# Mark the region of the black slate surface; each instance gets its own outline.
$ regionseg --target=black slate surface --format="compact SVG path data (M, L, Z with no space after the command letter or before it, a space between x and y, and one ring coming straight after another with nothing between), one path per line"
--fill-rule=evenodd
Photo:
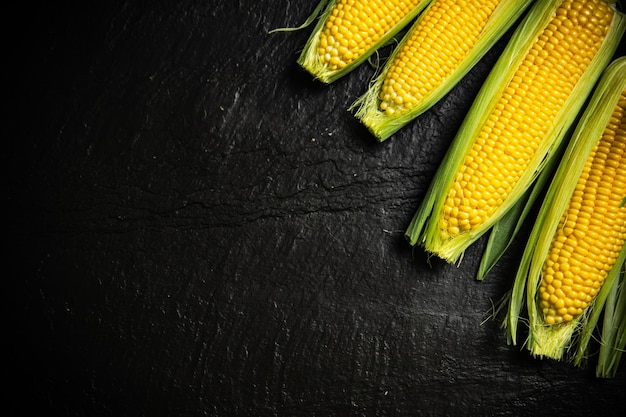
M6 301L8 366L5 408L13 415L108 416L467 416L622 415L626 377L623 367L615 380L596 380L591 369L578 369L562 363L534 360L518 347L507 346L498 321L487 320L491 307L510 287L520 241L484 283L474 281L482 242L470 249L459 267L432 260L407 245L402 235L476 91L504 45L504 40L439 104L384 144L377 144L346 109L364 90L374 70L366 65L329 87L317 84L294 63L311 30L267 35L271 28L300 25L316 5L311 0L203 1L115 1L95 5L66 1L41 6L27 5L5 19L18 21L19 32L5 36L10 107L3 128L8 188L5 198L9 243Z

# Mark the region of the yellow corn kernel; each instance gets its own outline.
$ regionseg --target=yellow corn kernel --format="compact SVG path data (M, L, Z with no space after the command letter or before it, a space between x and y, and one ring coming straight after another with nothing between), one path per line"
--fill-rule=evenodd
M615 108L601 138L588 157L582 173L575 188L583 193L582 199L576 195L571 198L561 219L551 245L549 258L554 259L553 266L549 267L548 262L544 263L539 291L544 292L557 281L562 291L562 297L541 299L539 305L547 324L567 322L581 315L595 296L615 262L626 240L626 207L620 205L625 194L626 171L626 89ZM566 313L560 310L562 305L570 306Z
M593 57L597 52L609 28L614 11L605 2L590 0L566 0L559 6L550 22L536 40L523 61L480 132L470 152L483 162L474 168L468 165L462 165L450 189L444 206L442 239L448 239L459 233L470 232L492 216L504 201L516 183L525 172L534 154L590 61L587 57ZM467 216L465 221L456 220L461 228L445 226L452 220L448 206L458 208L459 216ZM482 204L470 199L470 205L460 204L452 195L461 195L470 198L475 191L481 194ZM587 16L593 13L594 23L590 22ZM474 192L470 191L468 185L471 181Z

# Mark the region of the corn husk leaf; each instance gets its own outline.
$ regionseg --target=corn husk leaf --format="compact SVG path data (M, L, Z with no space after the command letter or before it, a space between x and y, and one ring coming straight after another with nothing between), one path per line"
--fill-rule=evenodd
M610 272L605 281L585 319L576 342L572 360L576 366L586 366L589 355L589 344L601 321L599 354L596 369L596 376L600 378L613 378L617 372L623 352L626 348L626 283L624 265L626 258L626 245L615 265Z
M465 250L487 232L513 207L519 202L554 155L603 70L609 62L624 31L624 16L615 12L613 22L606 38L565 102L534 155L527 168L502 204L489 219L473 230L447 239L442 238L438 228L440 218L448 191L455 178L456 173L464 162L465 156L472 147L478 133L528 50L549 21L562 0L551 0L536 2L514 33L508 44L484 83L434 177L424 199L413 218L406 232L406 238L411 245L421 245L428 251L454 264L461 260Z
M578 124L544 199L526 246L512 289L505 324L510 344L517 344L518 322L528 322L528 335L524 344L534 356L560 360L571 354L575 364L583 364L587 356L588 344L604 309L605 315L602 337L601 358L597 374L608 377L613 372L623 349L626 314L623 291L616 288L624 284L619 284L626 257L626 244L622 249L617 261L594 300L582 315L569 322L553 325L546 325L536 299L541 277L541 268L549 250L552 238L585 164L587 157L602 133L622 91L626 88L626 58L618 58L606 69ZM529 316L526 320L523 316L524 312Z
M376 51L390 42L394 36L409 24L428 4L432 0L422 0L405 16L364 53L359 57L341 69L331 69L319 61L318 47L320 35L333 8L336 4L337 0L322 0L317 9L321 10L322 2L326 6L324 10L320 15L318 21L306 43L297 61L301 66L322 83L329 84L344 76L355 69L370 57Z
M297 27L283 27L274 29L267 32L270 34L280 32L289 32L301 30L311 25L315 20L319 16L323 9L330 0L321 0L310 15L308 17L303 24Z
M506 32L514 23L531 2L527 0L506 0L500 1L483 30L480 38L468 54L460 61L458 65L441 84L434 89L419 103L406 113L391 115L380 109L380 94L385 80L394 60L405 46L415 31L419 29L420 22L426 14L426 10L434 5L439 0L435 0L428 7L416 20L410 29L397 46L381 71L372 82L366 93L356 100L349 110L356 110L355 115L379 141L383 141L426 111L440 100L460 81Z
M616 374L623 354L626 349L626 281L625 276L626 272L623 265L626 260L622 259L622 268L619 283L611 286L609 295L604 310L604 316L599 355L598 362L596 368L596 376L602 378L613 378Z

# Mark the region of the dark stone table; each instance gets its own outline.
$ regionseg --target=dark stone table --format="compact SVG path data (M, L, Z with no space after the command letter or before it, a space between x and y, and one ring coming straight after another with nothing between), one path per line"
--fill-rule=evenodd
M595 380L593 368L581 369L562 363L535 360L519 347L508 346L499 320L489 320L492 308L511 286L521 240L482 283L474 279L484 240L471 247L459 267L431 258L407 244L402 236L458 126L510 33L437 105L382 145L376 142L346 108L365 90L375 70L367 64L328 87L315 82L294 63L311 30L269 34L271 28L300 25L314 8L315 1L295 0L219 1L109 1L92 3L63 1L42 6L26 4L4 19L18 23L5 37L9 110L3 127L8 187L6 198L8 234L7 313L8 415L79 416L574 416L621 415L626 378L623 368L614 380Z

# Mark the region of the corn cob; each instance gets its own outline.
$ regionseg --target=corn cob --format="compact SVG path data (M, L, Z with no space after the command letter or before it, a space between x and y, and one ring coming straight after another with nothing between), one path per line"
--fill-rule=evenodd
M298 63L315 77L324 83L331 83L354 69L390 40L423 10L430 0L395 0L391 1L379 0L330 0L298 59Z
M473 103L406 233L409 243L422 245L428 251L450 262L458 262L466 249L507 213L526 192L555 152L602 71L609 62L626 28L626 18L604 0L550 0L537 2L516 30Z
M626 284L619 277L625 267L626 257L626 207L620 204L626 195L626 56L616 60L607 68L574 133L544 200L522 258L511 295L506 323L510 342L516 343L517 326L523 305L525 290L529 324L528 349L537 356L561 359L573 342L573 336L577 331L581 332L575 361L581 362L602 308L606 306L602 348L598 368L598 376L612 376L626 343L626 294L617 295L618 287Z
M357 109L355 115L373 134L381 142L428 109L452 89L458 82L511 26L530 3L526 0L434 0L421 14L395 50L380 74L373 82L368 91L355 102L350 109Z

